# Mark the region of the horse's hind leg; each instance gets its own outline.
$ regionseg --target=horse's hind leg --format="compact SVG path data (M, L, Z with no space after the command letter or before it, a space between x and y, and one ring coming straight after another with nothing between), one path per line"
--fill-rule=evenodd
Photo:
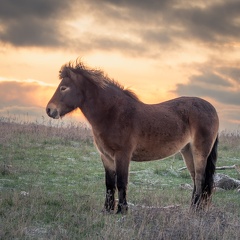
M194 195L192 201L192 206L194 209L205 208L210 200L211 191L206 191L206 189L213 186L208 186L207 178L206 174L208 170L207 167L208 157L211 151L211 143L205 139L205 141L200 144L196 144L192 146L192 150L194 162L195 174L195 185L196 187Z
M196 188L195 183L195 170L193 157L191 147L189 142L180 152L182 155L188 170L192 179L194 185L192 195L192 202L195 195Z
M195 165L195 191L192 198L192 208L195 209L204 208L205 202L202 201L202 200L207 197L202 195L204 195L204 191L203 186L204 188L205 175L206 161L206 157L198 156L197 157L195 153L194 159Z
M209 207L209 203L211 202L211 197L214 184L214 175L216 166L217 156L218 136L215 136L215 138L205 138L205 141L200 145L196 145L194 153L195 178L196 186L196 197L194 203L198 209L200 207L202 208Z

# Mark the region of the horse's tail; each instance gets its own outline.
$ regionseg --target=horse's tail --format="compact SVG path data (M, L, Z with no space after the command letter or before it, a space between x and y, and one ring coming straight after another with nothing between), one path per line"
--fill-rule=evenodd
M205 171L205 180L203 184L203 198L210 198L213 190L214 184L214 175L216 167L217 156L218 140L218 135L215 141L211 151L207 159L207 163Z

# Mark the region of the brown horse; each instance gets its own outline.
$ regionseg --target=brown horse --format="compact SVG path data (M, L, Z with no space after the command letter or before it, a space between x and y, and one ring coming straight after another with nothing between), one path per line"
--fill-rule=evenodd
M157 104L150 105L141 102L133 92L125 89L117 83L106 76L101 70L88 69L81 62L69 63L63 66L60 71L60 77L61 81L53 96L46 107L46 111L49 116L56 119L61 117L79 107L92 127L95 143L100 153L105 170L106 191L105 210L110 212L114 211L115 203L114 195L117 187L119 197L117 213L124 213L128 210L126 194L128 181L130 160L141 162L165 158L178 152L181 152L194 184L191 204L192 208L197 210L208 204L211 198L213 186L213 175L215 171L215 165L217 158L217 151L219 120L215 108L208 102L202 99L194 97L182 97Z

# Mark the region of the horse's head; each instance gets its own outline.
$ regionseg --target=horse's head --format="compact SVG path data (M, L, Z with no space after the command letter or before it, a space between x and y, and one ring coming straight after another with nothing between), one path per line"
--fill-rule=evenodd
M81 103L83 99L83 94L79 86L81 79L77 79L81 77L69 70L67 75L63 77L60 83L51 99L47 105L46 110L48 116L57 119L63 116L79 107L80 107Z

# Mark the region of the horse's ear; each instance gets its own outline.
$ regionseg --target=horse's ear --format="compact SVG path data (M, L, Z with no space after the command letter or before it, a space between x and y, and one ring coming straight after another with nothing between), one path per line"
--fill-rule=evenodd
M76 74L71 70L69 68L69 76L75 83L77 80L78 79L77 74Z

